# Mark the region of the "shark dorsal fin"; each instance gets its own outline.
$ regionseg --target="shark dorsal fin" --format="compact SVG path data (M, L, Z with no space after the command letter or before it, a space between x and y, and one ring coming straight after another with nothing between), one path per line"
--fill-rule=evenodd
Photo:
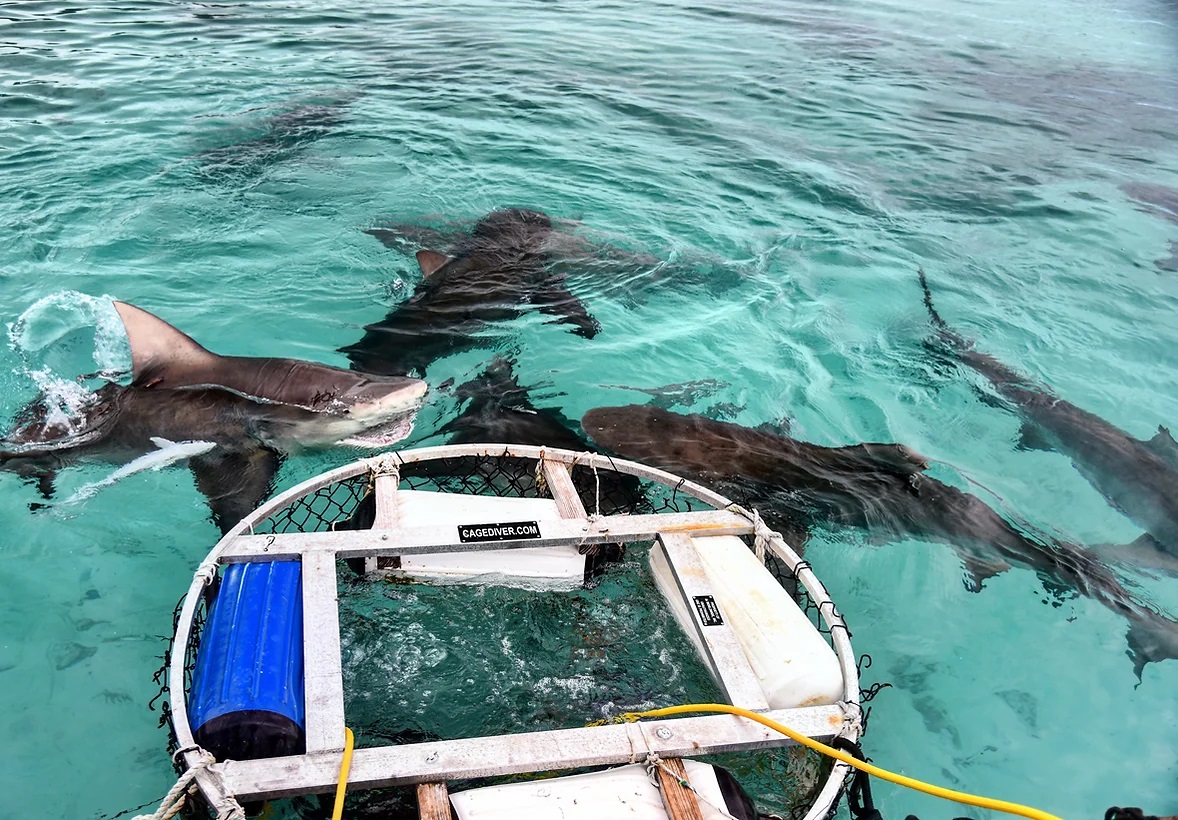
M439 252L428 250L419 250L416 255L417 260L424 276L428 277L447 264L451 261L451 257Z
M1178 446L1167 427L1159 425L1157 433L1147 442L1146 446L1175 469L1178 469Z
M201 346L190 337L163 320L142 309L123 302L115 301L114 305L126 329L132 356L133 383L141 387L149 387L162 382L168 387L191 383L190 374L205 370L218 357Z

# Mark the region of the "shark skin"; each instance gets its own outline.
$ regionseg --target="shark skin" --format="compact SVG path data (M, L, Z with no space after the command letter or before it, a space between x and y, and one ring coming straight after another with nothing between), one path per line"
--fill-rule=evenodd
M1144 529L1147 535L1135 542L1137 558L1147 564L1166 565L1166 557L1178 557L1178 447L1167 428L1161 426L1150 441L1138 440L1096 415L1054 395L1046 388L1036 385L992 356L976 350L973 344L952 330L935 310L924 272L919 272L926 305L939 339L957 360L978 372L1024 421L1020 448L1054 450L1069 458L1080 474L1116 508ZM1149 548L1164 554L1155 562L1148 561Z
M394 307L384 320L367 326L361 340L342 349L357 370L388 375L405 375L414 371L421 373L437 358L480 346L479 332L488 324L513 319L534 308L572 326L572 333L592 339L601 328L578 298L564 285L564 277L549 270L546 246L554 235L551 218L541 212L519 209L494 211L477 222L469 235L455 243L451 255L429 250L418 251L417 257L424 279L410 299Z
M110 383L98 388L79 416L65 426L55 421L47 397L41 396L19 411L12 428L0 443L0 467L36 481L43 497L52 498L55 471L80 461L125 462L157 450L154 439L212 442L216 447L188 459L199 489L208 499L216 523L224 533L267 496L283 457L300 449L344 445L384 447L407 436L427 385L418 379L373 376L301 360L218 356L159 318L127 303L114 303L126 327L132 355L132 383L128 386Z
M958 550L974 580L971 589L980 589L981 581L1016 564L1034 570L1052 590L1065 587L1095 600L1130 620L1129 646L1138 678L1146 662L1178 657L1178 624L1140 603L1090 550L1019 530L975 496L924 475L925 462L909 449L893 444L860 444L842 447L825 447L696 415L679 414L648 405L593 408L582 417L582 428L597 444L622 457L643 462L713 486L753 486L753 492L806 528L826 525L860 528L879 538L919 538L946 543Z

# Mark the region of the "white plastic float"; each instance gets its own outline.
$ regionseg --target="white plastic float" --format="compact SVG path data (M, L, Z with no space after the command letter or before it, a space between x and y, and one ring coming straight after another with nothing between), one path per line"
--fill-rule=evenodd
M578 585L585 574L586 547L615 543L650 544L650 565L658 588L731 704L753 710L815 739L858 738L861 729L857 670L846 627L821 583L785 542L754 515L705 488L640 464L590 454L523 446L462 445L401 451L348 465L305 482L260 507L217 543L194 577L177 622L169 678L174 741L204 800L225 818L241 803L335 790L346 739L338 608L337 558L355 567L398 575L406 583L487 583L566 588ZM741 817L725 771L686 758L720 752L747 752L793 744L787 737L732 714L699 716L356 749L347 783L349 791L416 784L422 817L477 819L613 816L605 808L626 805L628 818ZM256 700L258 674L272 656L285 666L270 677L287 678L299 670L293 710L285 712L282 756L235 760L234 738L267 731L266 702ZM643 481L645 496L692 502L665 513L599 515L596 508L609 477ZM446 782L637 762L604 771L447 793ZM242 563L281 568L289 591L291 561L300 564L297 595L283 597L262 587L250 592L243 578L275 575L227 570ZM766 560L796 577L819 611L831 642L824 638L764 564ZM806 820L825 818L837 800L849 767L836 763L807 805ZM238 726L220 735L224 760L215 761L196 742L191 717L198 712ZM258 632L258 655L242 650L238 638L217 638L217 600L228 595L234 607L233 633ZM218 575L229 580L214 601L204 636L198 627ZM251 675L254 682L241 703L227 701L223 694ZM445 492L403 488L412 475L426 475ZM450 492L444 476L449 467L461 473L462 492ZM507 485L534 497L504 496L503 470L514 476ZM262 591L268 604L254 613L242 601L258 600ZM295 754L290 753L292 723L301 732ZM370 504L364 524L356 510ZM291 703L289 690L274 702Z

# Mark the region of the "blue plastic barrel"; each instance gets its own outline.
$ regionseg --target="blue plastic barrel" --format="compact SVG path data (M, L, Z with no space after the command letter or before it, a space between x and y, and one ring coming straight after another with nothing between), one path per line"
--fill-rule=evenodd
M301 561L245 562L227 566L200 639L192 687L188 698L189 720L196 742L220 760L242 760L300 754L305 752L305 716Z

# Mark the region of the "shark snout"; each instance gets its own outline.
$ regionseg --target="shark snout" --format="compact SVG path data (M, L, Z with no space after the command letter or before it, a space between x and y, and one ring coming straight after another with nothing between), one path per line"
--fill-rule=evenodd
M383 417L416 409L421 405L428 390L428 385L422 380L410 378L398 378L379 381L370 381L354 393L347 410L348 415L357 419Z

